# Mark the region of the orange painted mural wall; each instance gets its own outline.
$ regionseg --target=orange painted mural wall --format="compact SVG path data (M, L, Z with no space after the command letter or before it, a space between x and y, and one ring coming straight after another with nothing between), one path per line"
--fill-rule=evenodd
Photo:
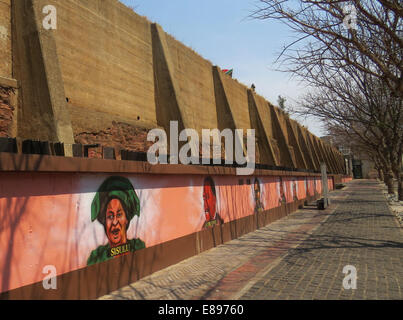
M48 265L55 265L58 275L86 267L90 256L98 254L111 241L106 232L106 228L98 219L92 219L93 212L98 213L98 217L102 216L94 205L97 193L102 194L100 187L107 180L117 184L116 179L105 174L17 173L3 173L0 182L0 293L23 286L42 281L44 277L43 268ZM138 215L134 215L128 223L126 234L128 240L139 239L138 243L143 243L146 248L200 231L213 225L227 222L245 217L259 211L271 209L281 205L280 184L280 177L252 177L247 179L233 176L214 176L209 178L201 175L175 176L133 174L122 177L132 188ZM283 177L282 181L287 202L292 202L295 196L301 200L307 196L306 184L309 192L312 196L313 186L313 179L301 177ZM329 190L334 187L329 182ZM316 187L320 186L316 180Z

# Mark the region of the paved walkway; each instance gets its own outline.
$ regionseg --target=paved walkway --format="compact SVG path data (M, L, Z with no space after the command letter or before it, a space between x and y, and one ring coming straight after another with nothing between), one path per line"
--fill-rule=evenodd
M319 211L312 207L307 207L296 212L263 228L165 269L101 298L102 299L162 299L166 300L217 299L233 300L312 299L403 299L403 230L389 210L380 184L370 180L360 180L349 183L345 189L331 192L332 205L324 211ZM343 288L343 280L346 276L342 270L347 265L355 266L357 273L357 288L348 290Z

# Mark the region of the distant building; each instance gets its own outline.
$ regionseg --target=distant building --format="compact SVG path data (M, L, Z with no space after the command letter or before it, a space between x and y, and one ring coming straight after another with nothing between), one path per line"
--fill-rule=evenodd
M356 179L364 179L377 178L378 174L373 161L365 154L351 148L348 142L340 143L340 141L337 141L336 137L329 135L321 137L323 141L337 148L343 155L345 159L345 163L346 173L353 176Z

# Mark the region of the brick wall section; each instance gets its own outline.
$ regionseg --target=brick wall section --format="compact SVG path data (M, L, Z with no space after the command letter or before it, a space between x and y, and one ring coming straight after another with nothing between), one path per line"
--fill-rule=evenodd
M152 129L148 129L136 126L121 122L112 121L112 126L100 131L88 131L79 133L75 135L75 143L85 145L90 145L99 144L99 147L89 148L89 158L102 158L102 147L112 147L118 152L121 150L125 150L139 152L147 152L154 143L147 141L147 134ZM225 149L224 142L221 146L221 158L225 160ZM211 140L210 153L210 159L212 159L213 153L212 141ZM200 140L199 147L199 154L202 158L202 145ZM257 149L256 159L259 159L259 154Z
M0 76L8 78L12 78L12 61L11 38L11 9L10 11L11 4L11 0L0 0Z
M14 107L11 106L10 99L10 94L12 93L12 89L0 87L0 137L11 137L10 132L12 124L14 112Z
M118 150L124 149L129 151L146 152L153 142L147 142L147 137L148 129L138 127L125 123L112 121L112 126L104 130L91 132L82 132L75 135L75 142L83 145L94 144L99 144L105 147L112 147Z

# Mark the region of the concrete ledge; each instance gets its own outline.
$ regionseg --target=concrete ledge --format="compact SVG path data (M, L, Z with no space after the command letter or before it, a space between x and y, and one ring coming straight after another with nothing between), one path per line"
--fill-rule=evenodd
M178 164L179 165L164 164L152 165L147 162L118 160L78 158L63 157L44 155L0 153L0 172L53 172L58 173L65 172L110 173L118 174L126 173L169 174L182 175L186 174L209 175L229 175L236 176L236 168L219 166L186 165ZM296 171L268 170L260 169L256 169L253 176L271 176L320 177L320 173L315 173ZM328 174L329 177L335 177L335 183L338 183L344 175L334 174ZM250 178L250 176L238 176L241 181Z
M18 87L18 81L16 79L12 79L3 77L0 76L0 86L4 87L13 88L17 89Z

